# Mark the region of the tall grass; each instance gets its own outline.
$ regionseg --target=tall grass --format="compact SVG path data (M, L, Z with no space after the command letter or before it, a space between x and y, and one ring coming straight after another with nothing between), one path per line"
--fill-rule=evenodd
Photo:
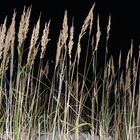
M104 59L104 66L101 71L97 71L98 57L98 48L101 34L99 23L99 16L97 22L97 33L92 35L93 22L94 18L93 13L94 6L93 5L86 18L79 34L78 42L74 42L74 36L75 32L74 23L74 19L69 26L68 23L67 12L65 12L62 27L57 44L56 59L52 79L48 79L48 75L50 72L48 61L44 64L45 53L50 53L46 51L49 41L54 41L49 39L50 26L51 22L46 23L43 31L42 37L40 37L40 16L33 29L29 46L24 46L28 43L25 43L28 36L30 21L31 8L24 8L19 27L16 26L16 12L14 12L12 20L9 27L6 26L7 18L5 18L4 23L0 27L0 108L0 137L5 140L36 139L41 139L42 138L50 140L58 139L62 140L73 139L78 140L83 138L88 139L95 139L99 138L102 140L109 139L110 135L114 140L121 139L132 140L140 139L140 83L139 65L140 57L136 60L132 55L133 51L133 42L127 57L125 70L121 70L121 61L122 57L121 52L118 63L118 69L115 71L113 56L107 59L108 53L108 45L109 33L111 29L111 18L110 16L107 29L106 46L106 54ZM79 64L81 61L82 40L85 34L88 35L87 48L83 74L79 73ZM88 79L89 67L92 67L92 81ZM89 63L88 58L89 47L92 47L92 55ZM26 58L24 55L25 47L29 50ZM88 99L91 104L91 107L85 105ZM87 81L91 83L91 87L87 88ZM72 53L72 49L76 49L76 54ZM114 102L111 106L110 103L113 98ZM35 64L37 60L39 62L39 66ZM49 81L49 84L46 83L45 80ZM101 100L99 94L102 94ZM17 51L17 57L15 54ZM18 33L16 32L18 28Z

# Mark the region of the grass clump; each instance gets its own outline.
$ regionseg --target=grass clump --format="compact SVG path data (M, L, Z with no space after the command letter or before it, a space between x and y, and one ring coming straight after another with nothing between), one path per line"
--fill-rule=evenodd
M47 51L48 42L52 40L49 39L50 27L51 22L45 23L42 35L40 38L40 24L41 16L38 20L32 31L30 42L28 46L26 46L26 39L28 36L30 21L31 8L24 8L20 22L18 32L16 32L16 11L13 15L12 21L9 27L6 26L7 18L5 18L4 23L0 27L0 108L0 135L1 139L12 139L16 140L25 139L34 139L41 138L43 133L44 139L55 139L57 134L58 138L59 139L63 140L71 138L77 140L81 139L82 134L85 139L96 139L97 135L101 139L108 139L110 135L115 139L139 139L140 131L139 124L140 126L140 99L139 95L140 91L139 84L140 75L139 70L139 62L140 56L137 60L132 57L133 49L133 42L127 57L125 70L121 70L121 60L122 56L120 52L117 71L115 70L113 57L107 58L108 54L108 45L109 33L111 29L111 21L110 17L107 29L106 46L106 54L104 59L104 66L100 72L97 70L98 58L98 49L101 33L99 23L99 17L97 21L97 33L92 35L93 21L93 6L90 11L84 22L78 37L78 42L74 42L75 29L73 20L71 25L68 25L67 11L65 12L62 27L57 44L56 59L52 77L50 80L48 76L50 72L48 61L44 64L44 58ZM81 61L82 39L86 34L88 37L86 55L82 75L79 71ZM92 68L92 80L88 79L89 68ZM89 62L88 60L88 53L91 46L92 50L92 54ZM25 47L28 49L26 57L24 55ZM90 107L86 105L87 100L91 103ZM91 86L87 88L87 82L89 82ZM71 53L74 48L76 53ZM84 136L84 131L89 134ZM112 98L114 102L110 105ZM93 42L93 37L96 40ZM103 96L99 96L100 93ZM38 66L36 63L38 61Z

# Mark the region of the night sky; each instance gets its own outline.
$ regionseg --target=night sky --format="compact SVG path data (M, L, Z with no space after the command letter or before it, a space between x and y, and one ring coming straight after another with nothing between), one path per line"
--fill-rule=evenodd
M140 14L140 9L138 6L138 2L128 1L124 3L123 4L121 0L97 0L97 2L93 0L45 0L1 0L0 3L0 23L2 23L6 15L12 15L13 9L16 8L18 13L21 14L24 6L31 6L32 4L32 14L31 21L32 25L35 24L41 11L42 15L42 24L43 26L43 22L47 21L52 20L51 26L51 30L52 38L57 41L58 35L59 35L59 31L61 28L63 19L64 11L68 9L68 15L70 19L74 16L75 20L75 28L79 31L84 19L87 16L88 12L94 3L96 3L96 5L94 11L94 17L96 21L98 14L100 17L100 25L102 33L102 38L107 34L106 33L106 28L108 21L108 16L111 15L111 29L109 43L109 48L110 54L114 54L114 57L117 57L121 49L124 57L125 57L129 48L131 43L131 39L133 39L134 45L134 52L137 56L138 54L138 46L140 43L140 17L139 12ZM101 46L99 49L101 49L101 53L104 49L104 39L103 39L102 39ZM103 56L103 53L99 54Z

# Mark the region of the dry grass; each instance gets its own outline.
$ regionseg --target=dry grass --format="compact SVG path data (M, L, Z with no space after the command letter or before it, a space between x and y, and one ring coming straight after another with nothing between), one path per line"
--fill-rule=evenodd
M46 51L48 45L48 41L54 41L49 39L50 27L51 22L45 23L44 31L40 31L40 16L33 29L30 42L28 46L28 54L26 59L23 55L26 39L28 37L31 9L25 7L21 16L18 33L15 32L16 17L16 13L14 12L11 24L8 29L6 26L7 19L5 18L4 23L0 27L0 98L0 133L1 139L8 140L16 140L25 139L30 140L39 138L40 140L43 132L43 137L47 137L44 139L56 139L56 134L60 140L72 139L77 140L85 139L89 140L94 138L104 140L109 138L110 134L115 140L124 139L129 140L140 139L140 90L140 80L139 66L140 56L137 61L132 57L133 51L133 41L127 57L126 64L126 70L120 70L122 65L121 61L122 57L121 52L118 63L119 67L115 72L113 56L107 59L108 51L108 47L109 33L111 29L111 18L110 16L107 29L106 46L106 55L104 59L104 66L103 71L97 73L98 53L98 49L101 33L99 22L99 16L97 20L97 33L94 35L96 39L94 44L93 37L90 41L94 18L93 14L94 4L84 22L79 35L78 42L74 42L74 36L75 32L74 27L74 20L70 21L73 23L69 28L67 14L67 10L65 13L61 31L57 43L56 60L52 77L52 80L47 78L50 72L48 61L44 66L43 62ZM92 54L90 62L87 61L88 52L87 52L85 63L84 74L79 74L79 66L81 54L81 43L85 34L89 35L88 43L85 47L89 48L89 44L92 44ZM92 68L92 81L88 79L87 75L90 65ZM90 96L91 108L85 106L85 102ZM76 54L71 53L74 48L74 44L77 44L77 49ZM91 83L91 87L87 88L86 80ZM110 106L110 100L113 96L114 100L112 106ZM15 58L14 54L15 49L18 51L17 58ZM39 60L39 67L36 69L36 60ZM37 59L37 55L40 49L40 55ZM16 47L15 42L16 38L18 43ZM85 111L90 111L90 114L86 114ZM44 32L40 38L40 32ZM99 94L101 93L102 95L101 100ZM84 131L89 134L84 135ZM27 59L27 62L22 60ZM21 138L26 135L26 138ZM37 71L36 75L33 73ZM15 65L17 62L17 68ZM80 78L82 75L82 81Z
M46 51L47 46L49 39L48 38L50 25L50 21L48 24L46 22L45 27L43 31L43 35L41 41L41 48L42 46L41 51L40 59L43 59Z

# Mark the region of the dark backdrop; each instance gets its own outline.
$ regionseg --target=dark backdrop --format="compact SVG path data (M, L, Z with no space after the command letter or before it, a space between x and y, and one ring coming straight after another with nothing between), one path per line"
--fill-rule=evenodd
M120 49L127 51L130 46L130 39L134 39L134 43L135 51L139 44L140 40L140 17L139 15L140 11L138 6L139 6L138 2L129 1L122 3L122 1L120 0L116 1L106 0L107 1L101 0L97 0L97 2L94 0L59 0L61 1L55 0L5 0L1 0L0 3L0 23L1 23L6 15L12 15L13 8L16 8L20 13L23 9L24 4L28 6L32 5L33 9L32 10L32 21L35 22L38 17L39 13L42 12L42 20L46 21L47 20L52 19L52 26L53 30L58 31L61 26L63 18L64 10L67 9L70 17L74 16L75 18L75 25L78 29L83 22L83 20L87 15L87 14L94 2L96 2L96 6L94 11L94 15L96 19L98 13L100 16L100 21L101 27L103 34L105 31L105 26L107 25L108 19L108 15L111 14L112 18L112 27L110 41L110 49L111 53L116 54L114 53L119 52Z

